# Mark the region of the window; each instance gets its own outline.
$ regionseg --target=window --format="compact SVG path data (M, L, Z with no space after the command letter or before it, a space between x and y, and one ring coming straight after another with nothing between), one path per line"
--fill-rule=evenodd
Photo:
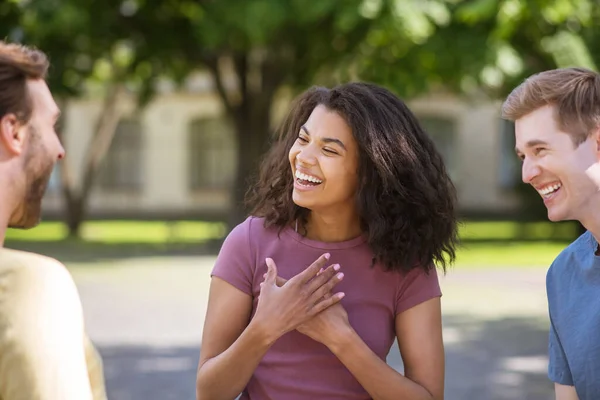
M189 186L191 190L214 189L228 189L233 183L235 178L237 162L237 145L234 128L229 120L222 118L208 118L191 121L189 135Z
M433 140L437 149L442 156L448 172L452 180L456 182L458 171L456 148L456 130L455 121L451 118L427 116L419 117L420 124Z
M499 174L498 178L500 187L503 189L514 189L520 180L520 162L515 152L515 139L514 122L501 119L500 122L501 126L499 132L500 136L499 140L500 156L500 164L498 170Z
M139 191L142 187L142 152L141 148L142 140L142 131L140 121L127 119L119 121L113 140L100 168L98 179L99 186L106 190L115 191Z

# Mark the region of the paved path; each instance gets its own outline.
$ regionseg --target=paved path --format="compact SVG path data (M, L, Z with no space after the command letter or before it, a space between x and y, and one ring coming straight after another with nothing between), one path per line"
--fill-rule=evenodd
M103 354L109 400L193 400L195 376L209 283L208 275L213 261L213 257L177 257L171 258L131 259L99 266L73 266L72 271L81 294L89 333ZM545 269L515 271L453 271L440 279L443 288L444 326L447 365L446 382L446 400L548 400L552 399L552 386L546 378L546 336L547 322L544 283ZM388 360L396 368L402 370L398 349L393 347Z

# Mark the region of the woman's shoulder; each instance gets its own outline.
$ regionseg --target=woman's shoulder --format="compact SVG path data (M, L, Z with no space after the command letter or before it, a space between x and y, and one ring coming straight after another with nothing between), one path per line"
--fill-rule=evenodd
M233 240L237 242L244 241L249 243L250 239L254 241L273 237L278 235L279 229L275 226L268 226L264 217L248 216L244 221L235 226L229 234L227 240Z

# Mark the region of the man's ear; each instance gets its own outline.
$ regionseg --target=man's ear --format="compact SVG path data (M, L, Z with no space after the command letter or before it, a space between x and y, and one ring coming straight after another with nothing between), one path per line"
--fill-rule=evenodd
M24 127L15 114L10 113L3 116L0 120L0 141L8 152L14 155L19 155L23 152L25 141L25 131Z
M592 139L593 138L596 149L595 153L596 155L596 160L586 171L586 173L591 180L595 183L600 191L600 127L593 133Z

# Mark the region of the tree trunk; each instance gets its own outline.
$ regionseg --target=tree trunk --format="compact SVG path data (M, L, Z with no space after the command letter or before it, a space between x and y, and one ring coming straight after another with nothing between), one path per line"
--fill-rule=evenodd
M267 148L270 136L271 106L277 89L283 80L286 67L279 59L267 59L253 60L246 52L227 56L215 54L205 56L203 62L211 71L215 80L216 87L229 117L233 119L236 131L236 136L238 144L236 177L234 185L231 190L232 205L227 223L230 230L240 223L246 218L248 210L244 207L244 200L250 184L250 179L257 173L261 157ZM237 83L235 91L225 87L225 69L222 60L231 60L229 73L234 72Z
M251 180L258 171L261 158L266 150L270 136L270 102L258 109L254 106L252 114L244 113L242 109L236 110L235 120L236 134L238 143L237 158L238 162L237 167L235 184L232 190L232 207L229 218L228 225L230 230L243 221L247 216L248 211L244 205L245 196L251 183Z
M113 84L106 95L101 113L96 123L94 131L85 155L81 185L78 188L67 158L61 162L61 184L64 197L65 217L69 237L80 237L81 226L86 217L87 203L96 176L101 163L110 147L119 121L118 103L122 88L122 84Z
M68 207L68 211L66 214L66 223L68 230L68 236L71 238L80 238L81 234L81 230L82 224L84 220L84 208L83 199L79 196L70 203Z

